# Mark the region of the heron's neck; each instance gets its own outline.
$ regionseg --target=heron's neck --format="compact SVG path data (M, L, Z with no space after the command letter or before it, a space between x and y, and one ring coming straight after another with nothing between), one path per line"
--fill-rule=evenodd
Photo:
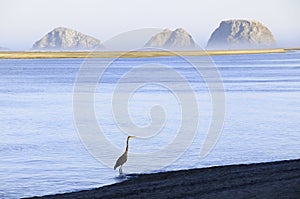
M125 153L128 153L128 148L129 142L129 138L127 138L126 147Z

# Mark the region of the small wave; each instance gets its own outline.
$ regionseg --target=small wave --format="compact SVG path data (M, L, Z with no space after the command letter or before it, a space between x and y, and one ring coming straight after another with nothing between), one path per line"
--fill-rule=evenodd
M27 144L0 144L0 150L1 154L3 152L13 152L11 151L19 152L31 150L35 150L39 147L37 145Z

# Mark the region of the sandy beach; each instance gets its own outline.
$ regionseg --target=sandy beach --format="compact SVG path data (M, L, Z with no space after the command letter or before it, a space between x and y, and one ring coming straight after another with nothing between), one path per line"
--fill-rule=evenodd
M198 51L132 51L128 52L118 51L93 51L95 52L87 51L76 51L72 52L62 51L58 52L54 51L24 51L20 52L4 51L0 52L0 59L39 59L43 58L47 59L56 58L88 58L86 57L95 58L115 58L119 57L130 58L151 57L172 56L202 56L211 55L209 56L218 55L222 55L245 54L255 54L278 53L283 53L288 51L288 49L279 48L277 49L269 49L247 50L220 50Z
M39 197L34 198L63 198L67 199L76 198L299 198L300 194L300 159L295 160L290 160L266 163L222 166L218 166L214 167L197 169L183 170L178 171L136 175L133 174L129 175L129 179L123 182L94 189L70 193Z

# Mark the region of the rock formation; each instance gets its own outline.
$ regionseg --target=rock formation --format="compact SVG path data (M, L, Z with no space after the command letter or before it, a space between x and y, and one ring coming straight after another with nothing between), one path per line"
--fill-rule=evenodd
M274 38L270 30L259 22L255 21L243 20L227 20L221 22L219 26L212 34L207 44L207 49L230 49L263 48L274 47L276 43Z
M166 49L193 49L197 46L193 39L191 35L183 29L179 28L173 31L166 29L164 31L157 34L150 39L145 45L145 47L168 48Z
M97 47L103 47L101 44L100 40L71 29L60 27L55 29L48 33L38 41L34 43L33 47L31 48L34 50L88 50L93 49Z

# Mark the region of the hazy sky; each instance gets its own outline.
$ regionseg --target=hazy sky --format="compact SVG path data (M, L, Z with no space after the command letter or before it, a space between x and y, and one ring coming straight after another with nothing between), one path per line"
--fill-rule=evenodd
M92 36L104 41L111 37L123 32L141 28L169 28L173 29L181 27L187 30L193 37L198 44L205 46L210 35L219 24L221 20L241 18L244 19L253 19L261 22L269 28L280 46L300 46L300 0L210 0L206 1L200 0L186 0L182 1L170 0L153 0L149 1L141 0L86 0L82 1L68 0L0 0L0 46L16 50L25 50L31 48L34 42L38 40L47 33L53 29L60 26L71 28Z

